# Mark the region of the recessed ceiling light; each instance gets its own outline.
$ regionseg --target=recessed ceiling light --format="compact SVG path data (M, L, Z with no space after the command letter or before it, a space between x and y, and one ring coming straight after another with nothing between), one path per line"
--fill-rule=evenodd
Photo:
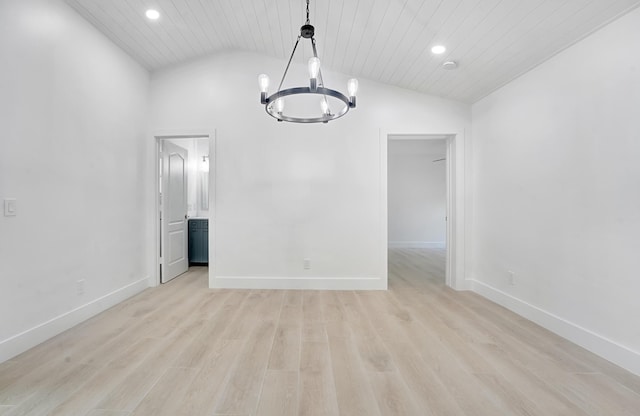
M154 9L150 9L146 11L146 17L151 20L156 20L160 17L160 13L156 10Z
M442 45L436 45L431 48L431 52L434 54L442 54L446 51L446 47Z
M457 62L453 61L447 61L442 64L442 67L446 70L452 70L457 68L458 66Z

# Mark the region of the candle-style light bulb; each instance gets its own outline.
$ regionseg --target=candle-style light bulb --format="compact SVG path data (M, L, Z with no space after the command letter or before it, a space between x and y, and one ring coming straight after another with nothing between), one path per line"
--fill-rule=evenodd
M311 57L308 62L308 68L310 79L310 87L311 91L317 91L317 78L319 73L320 67L320 60L316 57Z
M358 88L358 80L354 78L348 80L347 87L349 95L349 107L351 108L355 108L356 106L356 96Z
M311 78L317 78L320 68L320 59L316 57L313 57L309 59L308 64L308 69L310 77Z
M264 74L259 74L258 79L259 87L261 92L266 93L268 89L270 80L269 79L268 75Z
M275 108L277 113L280 114L283 112L285 104L283 98L280 98L276 100L275 104Z
M358 80L354 78L348 80L347 87L349 94L350 97L355 97L357 93L358 87Z
M269 84L269 77L265 74L260 74L258 77L258 82L261 94L261 103L266 105L267 101L267 92Z
M329 112L329 107L326 99L324 98L323 98L320 103L321 108L323 115L327 115Z

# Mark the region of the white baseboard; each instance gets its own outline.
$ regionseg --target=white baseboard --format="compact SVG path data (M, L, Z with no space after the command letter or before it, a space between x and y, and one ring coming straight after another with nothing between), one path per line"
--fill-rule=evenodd
M415 241L388 241L388 248L446 248L446 242L437 242Z
M10 359L63 332L70 328L139 293L149 287L149 278L146 277L63 314L49 320L23 332L0 342L0 363Z
M218 276L213 278L211 288L240 289L273 289L296 290L387 290L387 282L383 279L375 277L339 277L341 278L331 277L324 278L316 277L260 277L238 276Z
M509 294L477 280L468 280L470 284L470 289L484 297L526 318L566 339L635 374L640 376L640 353L615 342L592 331L575 324L535 306L516 298Z
M458 291L473 291L473 284L471 280L463 279L458 279L455 287L451 286L450 286L453 290Z

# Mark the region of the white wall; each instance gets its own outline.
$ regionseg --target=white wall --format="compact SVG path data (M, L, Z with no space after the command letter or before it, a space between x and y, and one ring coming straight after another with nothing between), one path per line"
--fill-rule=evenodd
M446 238L446 161L433 162L446 156L445 139L429 139L403 138L399 136L388 141L388 238L390 247L444 247Z
M147 163L150 149L144 137L148 90L148 73L62 2L53 0L5 0L0 3L0 180L0 198L17 198L17 217L0 217L0 362L36 344L147 286L149 273L149 230L144 219L149 216L147 189L151 171ZM84 294L78 294L77 280L84 280Z
M302 125L277 122L266 114L258 98L257 75L265 71L275 80L282 74L286 62L248 53L234 53L220 55L152 74L151 87L151 131L172 130L215 129L217 138L215 226L213 230L215 242L215 285L237 287L256 285L264 287L283 287L382 288L387 265L375 260L387 243L381 232L383 221L382 210L380 129L428 133L455 133L469 128L470 108L466 105L360 79L358 107L343 118L325 125ZM348 76L324 71L326 85L345 90ZM306 68L295 63L289 73L306 74ZM311 270L303 270L303 258L311 258Z
M640 56L637 52L640 35L640 8L609 25L474 105L473 112L475 215L473 274L476 280L475 289L505 305L640 375L640 333L638 329L640 281L640 121ZM507 270L515 272L515 286L508 285Z

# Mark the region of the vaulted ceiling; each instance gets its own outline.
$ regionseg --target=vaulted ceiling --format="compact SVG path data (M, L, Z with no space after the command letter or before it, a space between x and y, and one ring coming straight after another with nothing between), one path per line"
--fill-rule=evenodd
M311 0L311 23L315 26L319 53L323 67L352 76L369 79L417 91L472 103L549 58L615 18L638 6L640 0ZM250 51L288 60L300 27L305 22L305 0L66 0L72 7L150 71L224 51ZM150 21L144 16L149 7L161 12L160 20ZM310 47L297 52L296 61L305 62L311 54ZM445 45L448 51L441 55L431 54L431 47L437 44ZM451 59L459 64L456 70L444 70L442 64Z

